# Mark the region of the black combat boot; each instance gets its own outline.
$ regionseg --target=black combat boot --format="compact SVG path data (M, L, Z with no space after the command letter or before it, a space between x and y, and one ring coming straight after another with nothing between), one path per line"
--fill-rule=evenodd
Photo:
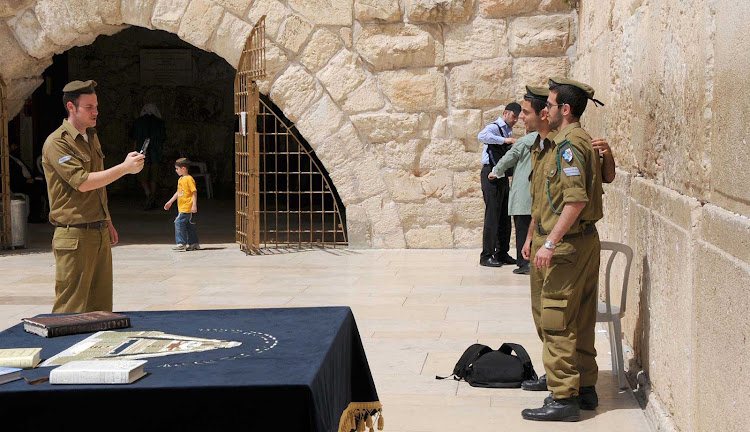
M545 374L535 380L529 380L523 381L521 386L523 390L532 391L544 391L548 390L547 387L547 379Z
M542 421L555 421L574 422L580 420L580 413L577 398L572 397L564 399L557 399L539 408L533 409L524 409L522 412L522 417L527 420Z
M579 395L577 396L580 409L585 410L595 410L598 406L598 396L596 392L595 386L589 386L585 387L581 387L579 390ZM546 405L550 403L554 400L552 391L544 400L544 404Z

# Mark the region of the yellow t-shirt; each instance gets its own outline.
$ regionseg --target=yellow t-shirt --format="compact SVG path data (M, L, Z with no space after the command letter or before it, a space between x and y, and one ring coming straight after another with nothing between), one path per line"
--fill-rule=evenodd
M178 209L179 213L190 213L193 205L193 192L197 191L195 182L192 176L188 175L180 177L178 181L177 195Z

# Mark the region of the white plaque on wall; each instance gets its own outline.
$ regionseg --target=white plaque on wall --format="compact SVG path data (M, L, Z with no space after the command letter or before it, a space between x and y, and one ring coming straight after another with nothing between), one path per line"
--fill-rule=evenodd
M193 86L192 58L192 51L189 49L140 49L140 77L141 85L148 86Z

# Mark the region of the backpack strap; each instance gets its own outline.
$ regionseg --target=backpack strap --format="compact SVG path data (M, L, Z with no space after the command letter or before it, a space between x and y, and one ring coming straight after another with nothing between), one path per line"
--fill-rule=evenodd
M493 351L489 346L481 344L474 344L466 349L456 364L451 375L444 377L436 376L436 379L442 380L452 377L456 380L460 380L466 377L466 374L469 366L480 357L486 353Z
M510 343L504 343L498 350L510 355L514 351L518 357L521 361L524 369L524 375L530 379L534 380L539 379L535 371L530 357L524 348L520 344Z

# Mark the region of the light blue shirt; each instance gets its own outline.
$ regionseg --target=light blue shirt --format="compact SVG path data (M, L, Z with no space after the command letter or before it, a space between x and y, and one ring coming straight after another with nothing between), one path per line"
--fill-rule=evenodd
M503 119L500 116L496 121L489 124L478 134L478 140L484 144L481 163L484 165L490 164L488 149L488 144L505 144L505 138L500 132L500 128L502 128L502 132L508 137L512 137L512 131Z

